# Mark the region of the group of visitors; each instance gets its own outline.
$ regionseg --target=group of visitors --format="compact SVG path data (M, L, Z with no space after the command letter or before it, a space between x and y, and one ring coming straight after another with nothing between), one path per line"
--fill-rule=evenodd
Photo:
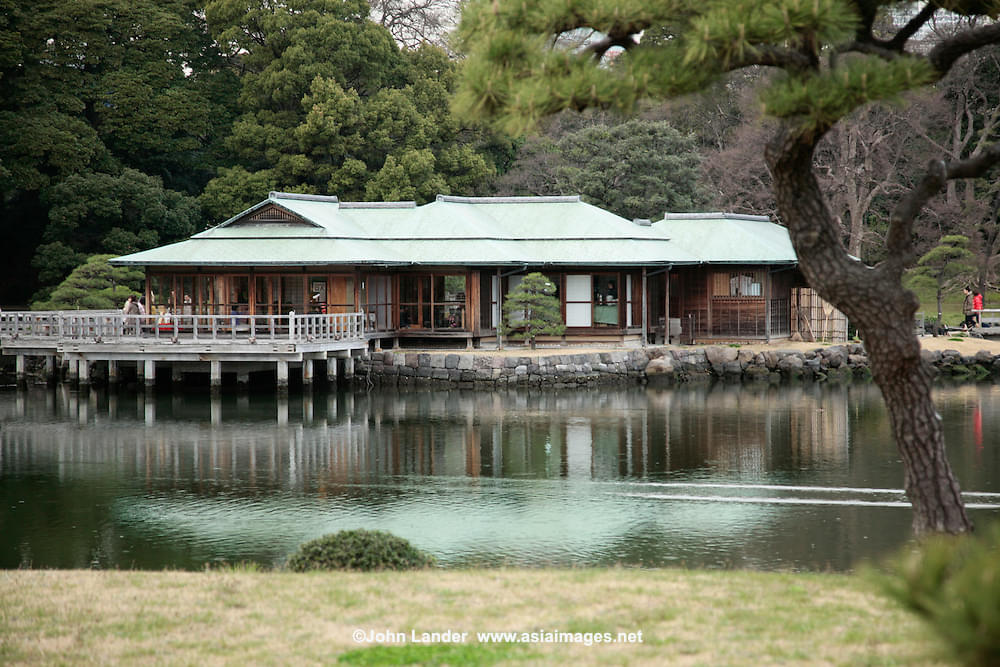
M123 307L122 311L124 315L146 315L145 301L145 297L137 295L130 295L127 299Z
M968 331L969 329L981 326L981 314L984 307L983 296L978 290L974 291L969 287L964 287L963 292L964 296L963 309L964 320L963 325L963 330Z

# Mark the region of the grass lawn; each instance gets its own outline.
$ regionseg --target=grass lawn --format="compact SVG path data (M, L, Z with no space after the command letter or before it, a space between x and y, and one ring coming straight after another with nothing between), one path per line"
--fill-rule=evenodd
M949 665L944 647L916 619L873 592L864 578L850 575L630 569L536 569L434 570L411 573L313 573L259 572L235 570L201 572L65 571L0 571L0 664L338 664L361 665L420 664L770 665L777 664L853 665ZM591 644L542 641L511 643L478 641L477 631L549 632L617 634L642 632L642 641ZM469 632L465 642L413 642L413 633ZM383 633L382 642L354 641L358 631Z

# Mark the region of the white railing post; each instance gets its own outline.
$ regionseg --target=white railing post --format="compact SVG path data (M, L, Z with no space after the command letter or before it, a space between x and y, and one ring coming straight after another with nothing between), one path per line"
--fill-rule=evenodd
M295 320L295 311L289 311L288 317L289 323L289 340L295 341L295 329L296 325Z

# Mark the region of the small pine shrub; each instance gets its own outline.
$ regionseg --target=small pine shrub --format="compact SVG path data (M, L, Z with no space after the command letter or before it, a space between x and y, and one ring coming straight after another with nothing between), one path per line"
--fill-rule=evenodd
M425 568L434 565L434 558L413 546L406 540L386 532L360 529L341 531L305 543L288 559L287 568L292 571L301 572L313 570L401 570Z
M951 646L961 663L971 665L1000 665L1000 523L980 536L934 537L897 557L890 567L891 573L879 578L884 592L924 619Z

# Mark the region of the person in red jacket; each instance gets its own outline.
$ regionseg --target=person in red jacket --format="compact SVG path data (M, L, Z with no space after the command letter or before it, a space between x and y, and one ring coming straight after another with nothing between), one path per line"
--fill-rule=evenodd
M978 290L974 292L972 306L977 326L981 326L981 315L984 307L982 294Z

